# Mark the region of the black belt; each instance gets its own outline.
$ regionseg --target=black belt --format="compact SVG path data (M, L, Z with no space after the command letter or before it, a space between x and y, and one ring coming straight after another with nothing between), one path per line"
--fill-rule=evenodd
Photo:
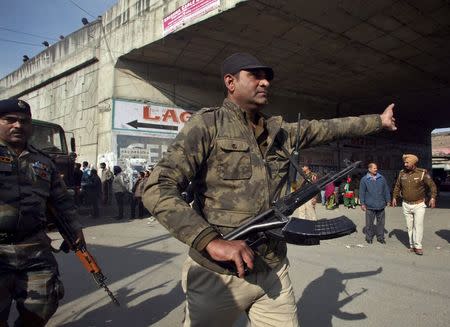
M0 232L0 244L12 244L19 243L25 239L35 234L40 231L40 229L38 230L29 231L23 232L17 232L13 233L9 232Z

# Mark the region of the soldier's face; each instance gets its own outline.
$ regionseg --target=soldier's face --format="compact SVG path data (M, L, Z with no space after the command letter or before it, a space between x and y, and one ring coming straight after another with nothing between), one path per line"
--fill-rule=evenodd
M405 159L404 164L405 169L409 170L413 170L415 166L415 164L413 164L410 160L406 160Z
M32 129L31 117L26 114L18 112L12 112L0 116L0 139L9 144L20 146L24 146L31 135Z
M244 109L256 109L261 107L268 103L268 89L270 84L264 70L259 69L259 70L246 71L244 70L240 71L238 77L233 77L232 86L232 96L239 106L240 106Z

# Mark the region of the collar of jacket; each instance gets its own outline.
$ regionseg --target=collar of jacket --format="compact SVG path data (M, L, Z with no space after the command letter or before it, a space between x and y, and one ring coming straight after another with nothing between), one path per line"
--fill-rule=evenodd
M369 173L368 172L366 176L368 180L369 179L377 179L381 178L381 174L377 173L374 177Z
M283 119L281 116L270 116L260 112L258 113L262 116L265 121L265 125L268 131L268 142L269 148L272 144L282 125ZM236 104L227 98L225 98L223 102L223 107L228 109L235 113L236 118L241 122L247 126L247 123L245 114L245 110L241 108Z
M418 168L418 167L413 168L415 169L409 170L408 170L404 168L403 171L405 174L412 174L416 172Z
M8 150L12 155L17 157L28 153L39 153L39 151L32 146L28 142L21 154L17 155L16 153L7 143L0 139L0 147L4 147L8 149Z

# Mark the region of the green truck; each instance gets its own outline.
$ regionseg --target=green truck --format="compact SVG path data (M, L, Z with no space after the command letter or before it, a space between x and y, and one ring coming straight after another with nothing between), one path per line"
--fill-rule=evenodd
M75 152L75 140L72 135L70 139L70 151L69 151L66 140L66 133L60 125L44 121L32 119L33 133L30 142L33 146L49 155L54 161L59 172L63 178L69 190L73 190L75 186L74 179L74 175L75 161L77 156Z

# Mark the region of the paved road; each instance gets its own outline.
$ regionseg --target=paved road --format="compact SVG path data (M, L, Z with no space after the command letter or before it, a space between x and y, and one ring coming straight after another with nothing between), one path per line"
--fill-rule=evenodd
M335 217L344 214L353 219L358 227L358 233L338 239L325 241L319 246L306 247L290 246L288 254L291 264L291 276L298 304L301 326L390 326L407 327L450 326L450 209L429 209L426 214L424 245L425 256L421 257L407 252L407 240L401 208L388 208L386 227L388 233L386 246L376 243L367 245L361 232L364 222L362 210L340 208L330 212L319 206L318 213L320 217ZM128 221L117 221L107 217L95 221L84 219L86 226L85 233L89 248L97 259L108 279L109 285L121 303L121 308L110 304L105 292L97 288L90 276L83 269L74 255L58 254L62 278L66 287L66 295L59 309L48 326L80 327L99 326L143 327L150 326L180 326L183 314L183 296L179 281L181 267L185 257L186 247L172 237L156 222L149 223L147 219ZM243 317L235 326L245 326L247 320ZM51 237L58 243L59 235L51 232ZM445 194L448 208L449 194ZM113 212L106 210L112 217Z

